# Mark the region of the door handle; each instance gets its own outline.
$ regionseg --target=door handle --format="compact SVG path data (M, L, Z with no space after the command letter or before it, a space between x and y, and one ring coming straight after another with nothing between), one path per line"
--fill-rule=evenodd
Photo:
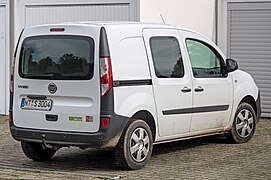
M58 115L50 114L46 114L45 116L47 121L57 121L58 119Z
M185 88L181 89L181 92L188 93L186 92L191 92L191 89L187 87L183 87Z
M30 99L35 99L44 100L48 98L44 95L28 95L27 97Z
M200 86L199 86L193 90L196 92L201 92L205 90Z

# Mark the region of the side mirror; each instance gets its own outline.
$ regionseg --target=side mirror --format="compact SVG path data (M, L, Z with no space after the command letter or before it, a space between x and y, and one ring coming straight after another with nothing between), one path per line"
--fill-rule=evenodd
M232 72L238 69L238 64L235 60L231 59L226 59L226 67L228 72Z

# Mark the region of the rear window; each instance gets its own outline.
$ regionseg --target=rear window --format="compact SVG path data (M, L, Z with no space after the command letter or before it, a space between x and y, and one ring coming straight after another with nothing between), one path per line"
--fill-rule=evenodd
M94 69L94 41L91 37L77 36L38 36L36 37L30 37L25 39L22 45L20 53L19 68L19 72L20 76L24 78L37 79L44 79L67 80L71 80L75 79L80 80L87 80L92 78Z

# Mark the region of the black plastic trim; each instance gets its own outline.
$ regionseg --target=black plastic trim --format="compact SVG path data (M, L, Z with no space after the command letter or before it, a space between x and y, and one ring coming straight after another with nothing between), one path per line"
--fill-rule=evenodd
M258 97L256 101L256 109L257 109L256 114L257 118L256 116L257 119L257 122L259 122L261 114L261 104L260 91L258 91Z
M128 80L114 81L113 83L113 87L124 86L135 86L148 85L152 85L152 80L150 79L146 79L144 80Z
M102 27L100 31L100 42L99 49L100 57L110 57L110 53L108 43L106 31L104 27Z
M163 115L168 115L181 114L198 113L212 112L219 111L224 111L228 110L229 106L230 105L219 105L217 106L208 106L202 107L188 108L180 109L166 110L162 111Z
M189 88L184 88L180 91L186 93L186 92L190 92L193 91Z
M110 117L110 126L106 129L101 129L97 132L93 133L83 132L72 132L66 131L48 130L40 129L24 128L16 127L13 123L13 121L10 122L10 128L11 134L13 138L19 141L24 141L38 143L43 143L44 139L47 144L51 144L63 146L80 146L96 148L114 148L117 144L119 140L121 134L129 120L129 118L127 117L116 115L102 115L102 117L107 116L105 117Z
M43 95L28 95L27 97L30 99L34 99L43 100L47 99L47 96Z
M58 115L52 114L46 114L45 117L47 121L49 121L54 122L58 120Z

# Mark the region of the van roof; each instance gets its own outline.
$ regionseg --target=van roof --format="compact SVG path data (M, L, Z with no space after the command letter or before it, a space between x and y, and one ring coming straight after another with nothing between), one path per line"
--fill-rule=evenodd
M193 32L194 33L198 33L194 31L186 28L182 28L175 26L170 25L170 24L152 23L147 23L131 21L80 21L78 22L72 22L62 23L65 24L81 24L90 25L107 26L128 26L142 28L159 28L172 29L176 29Z
M201 34L197 32L186 28L182 28L174 26L168 24L150 23L135 22L129 21L81 21L77 22L68 22L53 24L36 25L36 26L27 27L27 29L38 27L58 26L63 25L75 25L92 26L111 27L118 27L125 26L127 29L128 27L141 29L141 30L145 28L150 28L169 29L176 29L184 31L193 32L191 33Z

